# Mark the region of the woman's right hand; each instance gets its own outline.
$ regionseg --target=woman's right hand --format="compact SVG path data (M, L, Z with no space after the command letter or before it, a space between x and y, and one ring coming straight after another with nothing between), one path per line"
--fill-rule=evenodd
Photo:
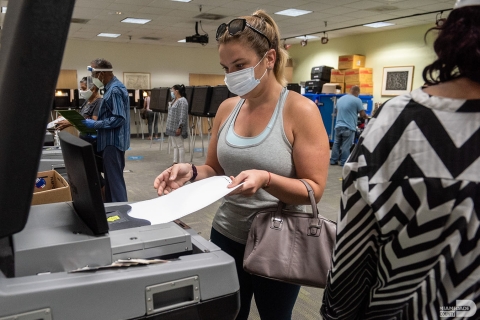
M165 170L155 179L154 184L154 188L157 189L158 196L165 195L183 186L186 182L190 180L193 174L192 168L191 164L185 163L181 163L179 164L175 164Z

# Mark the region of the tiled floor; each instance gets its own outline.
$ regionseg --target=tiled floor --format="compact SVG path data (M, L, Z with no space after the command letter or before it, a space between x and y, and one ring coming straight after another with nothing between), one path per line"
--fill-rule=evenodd
M133 202L151 199L157 196L153 184L155 177L166 168L170 166L173 160L173 153L168 154L168 146L166 142L163 143L163 150L160 150L160 141L155 141L150 145L150 140L143 140L139 137L131 139L131 148L126 153L126 168L125 177L129 201ZM340 203L341 173L341 166L330 166L327 185L322 198L318 205L319 213L335 222ZM320 319L319 312L323 290L314 288L302 287L294 309L292 320L303 320ZM181 219L205 238L209 239L212 219L220 202L218 201L199 211L191 214ZM205 158L200 151L201 143L197 138L196 147L196 153L194 151L193 164L203 165ZM260 319L256 309L253 304L249 319ZM186 161L190 160L190 153L186 153ZM204 142L207 147L206 136ZM186 148L189 143L185 143Z

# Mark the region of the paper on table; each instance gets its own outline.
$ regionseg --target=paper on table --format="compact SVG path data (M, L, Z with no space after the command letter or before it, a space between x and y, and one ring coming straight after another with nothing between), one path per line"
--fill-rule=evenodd
M132 217L150 221L152 225L170 222L201 209L220 199L234 190L242 184L232 188L226 188L232 180L226 176L215 176L210 178L204 179L184 186L178 189L173 192L155 199L143 201L131 204L132 209L128 214Z

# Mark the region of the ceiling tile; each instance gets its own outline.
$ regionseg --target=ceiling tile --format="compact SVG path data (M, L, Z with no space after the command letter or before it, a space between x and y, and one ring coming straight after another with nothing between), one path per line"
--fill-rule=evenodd
M353 8L361 10L365 10L376 7L379 7L379 2L373 1L358 1L356 2L343 5L344 6L349 8Z
M122 4L114 3L107 6L108 11L109 10L116 11L124 12L123 11L127 12L126 11L134 12L138 11L140 7L136 5Z
M153 0L115 0L112 2L122 4L129 4L133 5L134 4L138 6L139 7L144 6L148 6L151 2L152 4Z
M338 15L351 13L357 11L357 9L340 6L332 8L325 9L323 13L332 14Z

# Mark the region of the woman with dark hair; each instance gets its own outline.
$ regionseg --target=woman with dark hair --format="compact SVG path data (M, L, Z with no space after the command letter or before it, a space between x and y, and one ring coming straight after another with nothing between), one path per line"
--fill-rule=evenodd
M173 145L174 153L173 164L179 163L183 163L185 158L184 141L182 141L188 137L188 102L185 97L185 86L177 84L171 88L171 95L172 101L168 109L167 123L166 128L166 133L171 139Z
M151 91L146 91L147 96L144 99L144 108L146 111L147 122L148 130L149 135L147 139L149 140L158 139L158 121L159 115L157 112L153 112L150 108Z
M382 106L369 123L343 171L342 206L338 219L337 237L332 266L320 311L324 319L436 319L446 317L450 319L480 319L480 263L480 16L480 0L459 0L443 25L429 29L439 32L434 46L438 59L424 69L423 76L427 85L408 94L391 99Z
M250 274L243 270L243 259L248 233L256 212L268 208L277 207L280 200L286 204L287 209L299 211L305 209L303 205L310 203L306 187L299 179L306 179L313 189L317 203L324 191L329 163L329 147L327 135L317 106L310 100L295 92L287 90L284 72L288 54L281 46L278 26L270 16L260 9L251 15L234 19L219 26L216 34L220 63L225 73L225 82L230 91L239 96L225 100L220 106L214 122L205 165L196 167L192 164L178 163L158 176L154 183L159 195L166 194L190 181L195 181L218 175L227 175L233 179L229 187L241 186L224 198L214 217L210 240L235 259L240 288L241 307L237 319L248 319L252 297L254 297L261 319L286 320L292 319L292 311L301 286L273 280Z

